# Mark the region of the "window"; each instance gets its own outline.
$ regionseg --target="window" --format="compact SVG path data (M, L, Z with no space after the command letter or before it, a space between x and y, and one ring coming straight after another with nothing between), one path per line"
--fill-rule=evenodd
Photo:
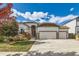
M24 33L24 29L21 29L21 32L19 33L23 34Z

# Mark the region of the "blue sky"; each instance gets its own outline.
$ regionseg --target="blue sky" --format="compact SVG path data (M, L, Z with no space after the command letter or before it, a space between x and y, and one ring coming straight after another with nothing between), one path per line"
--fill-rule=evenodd
M46 16L41 18L40 18L41 20L44 20L42 21L43 22L43 21L47 21L48 22L48 20L52 19L54 22L56 22L57 24L62 24L68 21L68 19L72 19L73 17L72 16L76 16L76 15L79 15L79 4L78 3L15 3L13 4L13 9L17 10L17 12L23 13L23 14L27 12L30 12L30 14L34 14L34 12L37 12L38 13L39 12L45 13ZM27 20L30 21L30 17L27 18L27 17L26 18L22 16L21 15L17 17L17 20L24 21L24 20ZM34 19L33 19L34 21L37 21L37 20L39 21L39 18L35 18L33 17ZM60 19L62 18L64 21L60 23L61 20L59 20ZM51 15L54 15L51 17ZM70 17L70 18L67 18L67 17ZM54 19L56 19L56 21ZM63 19L66 18L66 19ZM58 21L57 21L58 18ZM46 13L48 13L46 14ZM38 19L36 20L36 19ZM32 20L32 19L31 19Z
M70 13L77 14L77 11L79 11L79 4L75 3L69 3L71 4L65 3L35 3L37 4L33 3L24 3L26 4L22 3L14 3L13 5L13 9L14 8L21 12L27 12L25 11L30 12L35 12L33 11L41 12L39 11L45 12L49 12L49 14L55 14L57 16L65 16L69 14ZM68 11L71 9L69 8L73 8L76 9L72 12Z

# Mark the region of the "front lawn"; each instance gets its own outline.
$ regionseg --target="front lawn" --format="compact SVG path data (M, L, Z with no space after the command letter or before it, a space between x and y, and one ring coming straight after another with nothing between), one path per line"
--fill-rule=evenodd
M35 41L18 41L20 42L16 42L16 43L12 45L2 42L0 42L0 52L25 52L29 50L32 46L34 42Z

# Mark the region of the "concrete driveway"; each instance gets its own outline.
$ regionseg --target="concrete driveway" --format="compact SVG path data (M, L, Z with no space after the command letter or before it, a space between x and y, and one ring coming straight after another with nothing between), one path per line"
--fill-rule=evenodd
M59 55L57 54L62 55L79 55L79 41L78 41L74 39L49 39L45 40L36 40L35 44L33 45L28 54L31 54L31 56L33 51L33 55L36 54L40 55L42 54L45 55L43 54L47 55L45 53L49 54L50 56L50 54L53 55ZM30 51L31 51L31 52L30 53Z

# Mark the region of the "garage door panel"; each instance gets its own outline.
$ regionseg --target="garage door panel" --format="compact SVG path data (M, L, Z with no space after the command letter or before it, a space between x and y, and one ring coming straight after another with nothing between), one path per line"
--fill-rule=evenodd
M49 39L53 38L56 39L56 32L40 32L39 36L41 40L42 39Z
M59 39L66 39L67 37L67 32L59 32Z

